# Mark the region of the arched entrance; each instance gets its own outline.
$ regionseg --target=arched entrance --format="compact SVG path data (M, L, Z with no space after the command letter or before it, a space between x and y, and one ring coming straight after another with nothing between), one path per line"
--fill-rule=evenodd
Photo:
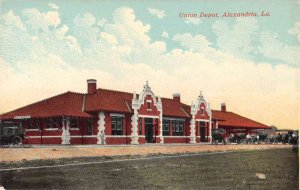
M145 141L148 143L152 143L154 142L153 138L154 139L153 137L154 133L154 125L153 118L146 118L144 119L145 123Z

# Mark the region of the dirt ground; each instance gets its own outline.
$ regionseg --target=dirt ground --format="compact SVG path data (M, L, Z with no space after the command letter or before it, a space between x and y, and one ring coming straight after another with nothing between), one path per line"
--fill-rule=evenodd
M299 189L299 169L298 154L293 152L289 149L276 149L245 151L230 152L224 153L212 154L192 155L184 157L165 157L157 159L117 161L98 164L69 166L65 167L43 168L20 170L0 171L0 185L7 189L186 189L198 189L213 190L226 189L230 190L237 189L250 189L254 190L269 189ZM267 179L261 180L256 177L257 173L264 174Z
M69 146L49 146L45 147L23 148L0 148L0 162L12 162L26 160L53 159L65 158L82 157L89 157L110 156L133 155L161 154L189 153L207 152L224 151L251 150L258 150L274 148L291 148L291 145L283 145L277 144L279 145L133 145L111 146Z

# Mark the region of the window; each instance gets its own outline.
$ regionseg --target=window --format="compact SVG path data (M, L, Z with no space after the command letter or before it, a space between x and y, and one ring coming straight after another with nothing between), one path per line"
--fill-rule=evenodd
M201 110L201 114L204 115L204 108L202 106Z
M40 128L40 124L39 120L31 120L29 121L28 122L28 129L39 129Z
M111 116L112 122L112 135L123 135L123 117L121 117L113 116L112 118Z
M151 111L151 102L147 102L147 109L150 109Z
M139 118L139 135L143 135L142 134L143 127L142 129L143 126L143 122L142 124L143 118Z
M87 135L92 135L93 133L93 121L94 120L90 119L88 121L87 131Z
M60 122L58 118L54 118L53 121L52 128L59 128L59 124Z
M170 121L168 120L163 120L163 136L169 136L170 132Z
M72 129L77 128L78 128L78 119L76 118L71 118L70 123L70 128L74 128Z
M46 122L46 128L48 129L52 128L53 124L52 126L53 122L51 118L48 118Z
M55 129L59 127L59 119L57 118L48 118L46 122L46 128L49 129Z
M172 125L173 133L172 131L173 136L183 136L184 134L184 121L175 120L174 122L173 120L173 127Z

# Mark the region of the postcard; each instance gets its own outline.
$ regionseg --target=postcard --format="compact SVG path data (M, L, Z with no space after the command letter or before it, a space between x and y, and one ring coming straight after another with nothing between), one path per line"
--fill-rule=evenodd
M42 0L38 1L0 0L0 158L0 189L299 189L299 173L298 138L300 115L300 0L251 0L192 0L188 1L170 0L137 1L133 0L90 0L86 1L72 0Z

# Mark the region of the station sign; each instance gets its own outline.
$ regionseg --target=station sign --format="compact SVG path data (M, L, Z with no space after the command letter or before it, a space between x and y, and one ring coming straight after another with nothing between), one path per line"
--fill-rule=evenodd
M29 115L26 115L22 116L14 116L14 119L30 119L32 117Z

